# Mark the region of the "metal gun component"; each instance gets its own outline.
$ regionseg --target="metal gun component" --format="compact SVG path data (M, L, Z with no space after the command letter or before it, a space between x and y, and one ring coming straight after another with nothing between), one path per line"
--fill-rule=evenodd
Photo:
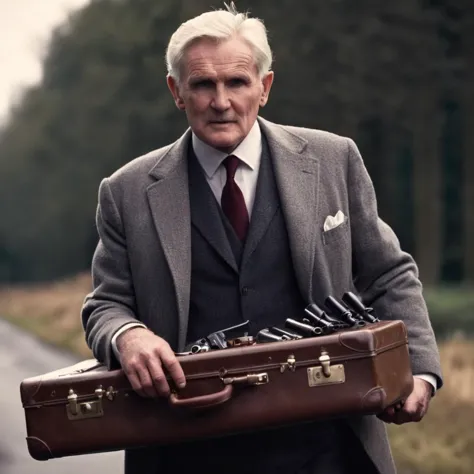
M256 336L257 342L280 342L285 341L290 339L286 336L281 336L273 333L267 328L259 331Z
M325 305L333 312L337 315L337 317L348 323L352 327L360 327L365 325L366 323L360 319L355 317L350 310L350 309L345 306L344 303L339 302L336 298L330 296L325 299Z
M287 331L278 327L271 327L270 330L274 333L281 336L286 336L290 339L294 340L295 339L301 339L304 337L299 334L293 332Z
M255 339L251 336L244 336L242 337L237 337L232 339L228 339L227 343L227 347L239 347L252 345L255 343Z
M211 348L207 340L203 338L187 346L186 347L184 352L186 353L187 352L193 354L201 353L203 352L207 352L211 350Z
M318 336L324 333L322 327L317 327L289 318L285 322L285 326L296 331L305 336Z
M372 323L380 322L378 318L372 315L373 311L373 308L365 306L362 302L354 293L350 292L346 292L342 298L343 302L353 311L361 316L365 321Z
M249 322L248 320L243 323L209 334L206 339L208 340L210 345L212 349L225 349L227 346L227 340L230 339L241 336L247 336L249 329Z
M340 328L341 324L338 322L331 322L325 318L327 318L327 314L320 308L314 303L309 305L304 309L306 317L310 324L321 327L325 333L330 333L335 331Z
M313 320L316 319L320 320L325 321L334 327L334 329L342 329L348 327L348 324L340 320L329 315L325 310L315 303L313 302L306 307L305 310L306 315L311 318L311 314L313 316ZM320 325L323 326L324 322Z
M205 352L216 349L224 349L228 347L228 340L237 338L238 337L247 337L249 329L249 320L234 326L212 333L207 336L187 345L182 353L178 354L183 355L189 353L195 354Z

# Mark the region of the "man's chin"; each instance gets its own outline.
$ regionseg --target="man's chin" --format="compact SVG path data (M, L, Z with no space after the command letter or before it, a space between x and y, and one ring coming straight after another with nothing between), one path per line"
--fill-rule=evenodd
M214 133L203 137L203 141L212 147L228 153L235 149L242 140L243 139L236 134L222 133Z

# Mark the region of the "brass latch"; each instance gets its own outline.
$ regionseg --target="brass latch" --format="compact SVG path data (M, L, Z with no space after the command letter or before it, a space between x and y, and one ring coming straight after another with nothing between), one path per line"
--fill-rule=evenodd
M323 373L325 377L330 377L331 373L330 358L327 352L323 351L321 357L320 355L319 360L323 369Z
M310 387L324 385L339 383L345 383L345 373L344 366L341 364L331 365L330 357L327 352L323 350L319 358L320 366L307 368L308 376L308 383Z
M68 402L66 407L67 415L69 420L79 420L99 417L103 416L103 410L102 401L104 394L109 400L113 400L117 393L112 386L105 390L100 386L94 391L96 399L82 402L78 402L78 396L73 389L69 389L69 394L67 398Z
M257 374L249 374L244 376L234 377L230 377L222 378L222 380L225 385L234 384L238 384L256 386L265 384L269 382L269 378L267 373L259 373Z

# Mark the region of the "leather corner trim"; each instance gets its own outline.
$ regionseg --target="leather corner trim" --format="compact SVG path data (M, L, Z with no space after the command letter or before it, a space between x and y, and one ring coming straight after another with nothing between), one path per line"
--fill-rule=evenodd
M33 459L40 461L45 461L52 458L53 456L52 452L49 447L45 442L40 439L36 437L27 437L26 439L29 453Z
M38 392L43 382L43 376L37 377L35 382L31 381L28 379L21 382L20 387L21 398L24 406L26 405L34 403L34 397Z
M365 394L362 400L362 407L364 411L380 412L385 409L386 401L387 396L385 390L381 387L375 387Z
M360 330L351 331L339 334L339 340L342 345L347 348L355 352L365 352L363 353L372 352L375 350L375 345L373 336L370 332L363 329L358 329Z

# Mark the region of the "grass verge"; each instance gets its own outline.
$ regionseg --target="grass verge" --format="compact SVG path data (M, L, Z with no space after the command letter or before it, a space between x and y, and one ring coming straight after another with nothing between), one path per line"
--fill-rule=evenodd
M91 290L91 279L89 273L84 273L62 281L43 284L0 287L0 316L5 319L37 336L44 341L51 344L71 351L83 357L91 357L91 353L85 341L80 318L80 311L85 295Z

